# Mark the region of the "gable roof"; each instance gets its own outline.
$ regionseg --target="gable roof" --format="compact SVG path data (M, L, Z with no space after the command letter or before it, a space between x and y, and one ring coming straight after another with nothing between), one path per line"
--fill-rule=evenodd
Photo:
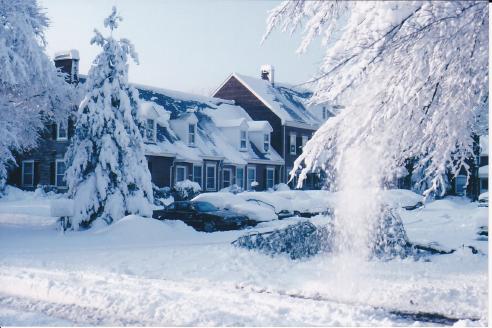
M226 80L214 93L215 95L225 83L233 77L246 87L252 93L267 107L278 117L280 118L283 125L297 126L310 129L317 129L320 125L319 120L312 114L308 108L308 102L313 94L311 91L294 87L290 85L282 83L275 83L273 86L269 81L236 73L232 73Z

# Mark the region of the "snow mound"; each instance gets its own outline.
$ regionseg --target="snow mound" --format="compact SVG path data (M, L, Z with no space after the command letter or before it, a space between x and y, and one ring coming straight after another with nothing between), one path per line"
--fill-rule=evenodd
M125 243L146 242L144 243L160 242L174 240L190 239L195 237L199 234L192 228L181 221L171 221L169 220L161 221L150 218L147 218L135 215L128 215L109 226L100 229L94 232L94 234L107 237L112 240L119 240Z

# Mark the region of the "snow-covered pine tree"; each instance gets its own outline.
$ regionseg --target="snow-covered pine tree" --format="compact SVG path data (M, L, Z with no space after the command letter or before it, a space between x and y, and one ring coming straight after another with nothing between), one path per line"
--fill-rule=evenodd
M132 44L126 39L115 40L113 33L121 19L114 6L111 15L104 20L104 25L110 29L111 35L105 38L97 29L90 43L102 46L102 51L96 58L89 72L85 87L86 93L78 111L75 133L66 156L67 167L66 177L70 197L74 199L75 207L75 214L70 220L69 226L73 229L90 227L97 220L110 224L126 215L133 214L145 216L151 216L153 199L151 178L144 152L144 145L141 133L142 124L138 113L139 99L138 91L128 83L128 56L138 63L137 55Z
M46 121L66 119L68 111L72 104L72 91L52 62L45 53L45 45L44 32L48 25L48 19L42 11L35 0L0 0L0 149L0 195L7 175L7 164L16 164L12 151L21 152L35 147L39 136L39 131L43 128Z
M369 143L372 150L380 153L373 159L378 163L368 163L366 159L361 159L363 166L376 165L377 185L394 178L408 159L417 158L415 172L422 172L422 181L430 182L425 194L444 189L446 173L458 174L461 168L468 169L467 159L473 156L473 136L488 133L488 48L489 10L487 1L315 1L297 0L284 2L270 12L265 39L275 27L293 33L304 25L304 37L298 51L303 53L314 39L320 36L326 49L319 76L314 81L316 89L314 101L335 101L346 106L337 118L328 120L305 147L295 166L305 164L301 179L316 166L330 165L336 172L346 167L348 158L344 158L346 149L363 148ZM335 180L342 174L334 174Z

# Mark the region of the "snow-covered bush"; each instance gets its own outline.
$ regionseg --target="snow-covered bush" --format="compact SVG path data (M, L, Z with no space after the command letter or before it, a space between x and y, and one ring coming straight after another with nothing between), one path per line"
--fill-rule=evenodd
M243 188L242 188L236 184L234 184L222 189L218 192L227 192L231 193L236 194L240 193L244 191Z
M112 14L103 22L111 31L111 35L105 38L97 29L91 43L102 47L102 52L96 57L90 70L85 85L86 94L78 109L75 133L65 157L67 164L66 179L70 196L75 202L75 213L71 219L71 228L90 227L96 219L109 224L127 215L133 214L148 217L152 215L153 196L151 178L144 152L144 145L142 137L143 124L138 113L139 97L138 91L128 83L128 56L138 63L137 55L132 44L127 39L115 40L112 35L121 19L113 6Z
M289 191L291 190L289 186L287 184L283 183L278 183L280 184L275 185L273 189L276 191Z
M160 188L154 184L153 185L153 191L154 205L161 206L166 206L173 202L174 200L173 195L172 197L172 192L171 188L167 187Z
M193 198L198 195L201 191L202 190L199 184L190 180L186 179L187 180L177 182L174 187L175 193L177 200L189 200Z
M251 184L251 188L253 191L257 191L256 190L259 185L260 184L256 181L252 181Z
M315 225L308 221L304 221L290 225L283 229L278 229L271 232L261 233L253 233L240 237L232 243L236 246L249 249L256 249L268 255L288 254L291 259L307 258L315 255L321 252L342 252L346 250L340 248L345 244L336 242L338 235L332 217L327 224L319 225ZM371 249L370 258L374 258L386 261L395 258L404 258L410 256L416 255L416 251L409 241L401 219L396 213L386 207L381 216L377 221L372 230L369 248Z

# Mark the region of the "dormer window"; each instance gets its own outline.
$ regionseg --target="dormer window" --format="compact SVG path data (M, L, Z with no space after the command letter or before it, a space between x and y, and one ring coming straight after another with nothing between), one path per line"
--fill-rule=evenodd
M147 119L146 121L145 134L145 138L147 142L151 142L155 143L156 141L156 124L155 120L151 119Z
M195 137L196 125L194 124L189 124L188 135L188 143L190 146L194 146L195 144Z
M265 134L264 135L264 143L263 147L265 152L268 152L270 148L270 135L271 134L267 133Z
M56 124L57 126L56 140L63 141L68 139L67 124L68 126L67 122L63 121L61 122Z
M247 149L247 131L243 130L241 130L240 133L240 149L243 150Z

